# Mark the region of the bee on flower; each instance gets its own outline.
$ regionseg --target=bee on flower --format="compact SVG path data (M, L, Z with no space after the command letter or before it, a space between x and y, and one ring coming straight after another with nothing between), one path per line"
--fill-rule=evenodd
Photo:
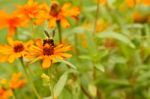
M60 60L65 59L71 57L71 54L65 53L70 50L71 50L71 46L63 44L55 45L53 39L48 37L49 38L43 39L45 40L38 39L35 41L35 45L32 46L29 54L29 57L32 58L32 62L34 62L38 60L42 60L42 68L46 69L50 67L52 63L56 63L58 60L59 58Z

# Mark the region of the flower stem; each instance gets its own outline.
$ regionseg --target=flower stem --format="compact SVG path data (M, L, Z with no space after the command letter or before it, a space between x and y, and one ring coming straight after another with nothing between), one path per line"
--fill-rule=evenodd
M95 34L96 31L96 27L97 27L98 16L99 16L99 3L97 2L96 16L95 15L94 30L93 30L93 34ZM97 0L98 1L98 0Z
M27 71L27 67L26 69L25 65L23 61L23 58L20 58L20 61L22 65L24 72L26 76L26 77L31 85L33 91L38 99L42 99L40 95L38 93L33 82L30 77Z
M59 38L59 42L62 43L62 32L60 22L61 21L57 21L57 25Z
M17 99L14 89L13 91L11 88L12 94L13 99Z
M49 82L49 86L51 93L52 99L54 99L53 86L51 86L52 84L52 78L51 73L52 75L50 67L48 70Z

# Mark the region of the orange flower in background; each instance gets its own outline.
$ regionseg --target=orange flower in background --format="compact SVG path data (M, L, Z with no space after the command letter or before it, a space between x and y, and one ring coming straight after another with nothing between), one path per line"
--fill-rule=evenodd
M133 8L136 4L136 0L126 0L126 4L127 4L129 8Z
M150 21L149 22L150 16L149 12L148 14L146 14L142 15L141 12L136 11L136 12L133 13L132 16L134 22L141 23L147 23L145 22L149 23Z
M126 0L126 4L127 4L129 8L133 8L136 4L142 4L146 6L150 6L150 0Z
M73 19L77 19L78 14L79 16L80 11L79 7L71 7L71 3L66 3L62 6L61 6L57 3L59 2L53 1L50 7L50 9L48 6L44 6L45 8L45 14L42 15L41 13L40 16L37 17L40 17L45 16L45 19L41 18L43 19L38 18L40 19L37 19L37 21L44 21L46 18L48 21L48 26L51 28L55 27L57 22L60 22L61 26L65 28L70 26L70 25L66 18L68 17L72 17Z
M107 4L107 0L98 0L99 3L103 5Z
M11 90L3 89L5 88L0 88L0 99L9 99L12 95L12 91Z
M23 19L17 12L14 12L10 15L9 15L5 12L4 11L0 11L0 29L6 27L8 28L8 37L12 38L11 37L15 34L17 28L20 27L26 26L27 20Z
M31 46L32 42L30 41L26 43L25 44L20 41L16 41L11 40L7 41L10 43L7 45L0 45L0 54L1 58L0 56L1 59L2 57L3 61L7 61L11 63L17 58L24 57L27 53L28 48Z
M41 39L37 39L39 40L36 40L36 44L34 47L33 45L31 49L30 53L31 52L29 56L32 57L33 57L32 63L33 62L38 60L42 60L43 61L42 64L42 68L46 69L50 67L52 63L58 62L57 61L57 59L63 59L71 57L71 55L67 53L66 52L72 49L71 48L69 45L64 45L62 44L55 46L53 40L49 39L47 39L43 41Z
M19 13L24 16L24 17L28 19L32 19L36 17L38 15L39 9L39 5L35 2L32 0L28 0L27 4L23 5L24 6L19 5L17 6L18 10L18 14Z
M143 0L143 4L147 6L150 6L150 0Z
M10 81L10 88L14 90L14 89L21 88L26 84L26 80L24 79L22 79L22 73L20 71L19 73L15 73L12 75L12 79Z

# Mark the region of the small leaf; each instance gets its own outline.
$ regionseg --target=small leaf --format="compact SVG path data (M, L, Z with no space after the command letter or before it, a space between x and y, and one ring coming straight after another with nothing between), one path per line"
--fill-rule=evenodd
M68 77L68 73L64 73L60 78L57 83L54 87L54 97L56 97L57 98L61 93L66 83Z
M102 72L105 72L105 69L103 65L99 64L95 64L95 67Z
M88 89L90 93L93 97L96 97L97 91L97 89L95 85L91 84L88 86Z
M61 62L66 64L72 68L75 69L77 69L76 66L75 66L71 63L67 61L63 60L58 60L56 61Z

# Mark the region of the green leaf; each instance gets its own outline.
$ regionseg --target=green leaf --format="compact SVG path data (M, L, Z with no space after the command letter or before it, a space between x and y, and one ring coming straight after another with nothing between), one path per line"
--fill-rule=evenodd
M102 72L105 72L105 69L103 65L99 63L97 64L95 64L96 69L97 69Z
M58 60L56 61L61 62L66 64L72 68L75 69L77 69L76 66L75 66L71 63L67 61L63 60Z
M64 88L65 85L68 77L68 73L64 73L60 78L57 83L54 87L54 97L58 97L61 93Z
M113 38L122 42L133 48L135 48L135 45L128 39L129 38L124 35L123 34L111 31L107 31L105 32L100 33L96 36L99 38Z

